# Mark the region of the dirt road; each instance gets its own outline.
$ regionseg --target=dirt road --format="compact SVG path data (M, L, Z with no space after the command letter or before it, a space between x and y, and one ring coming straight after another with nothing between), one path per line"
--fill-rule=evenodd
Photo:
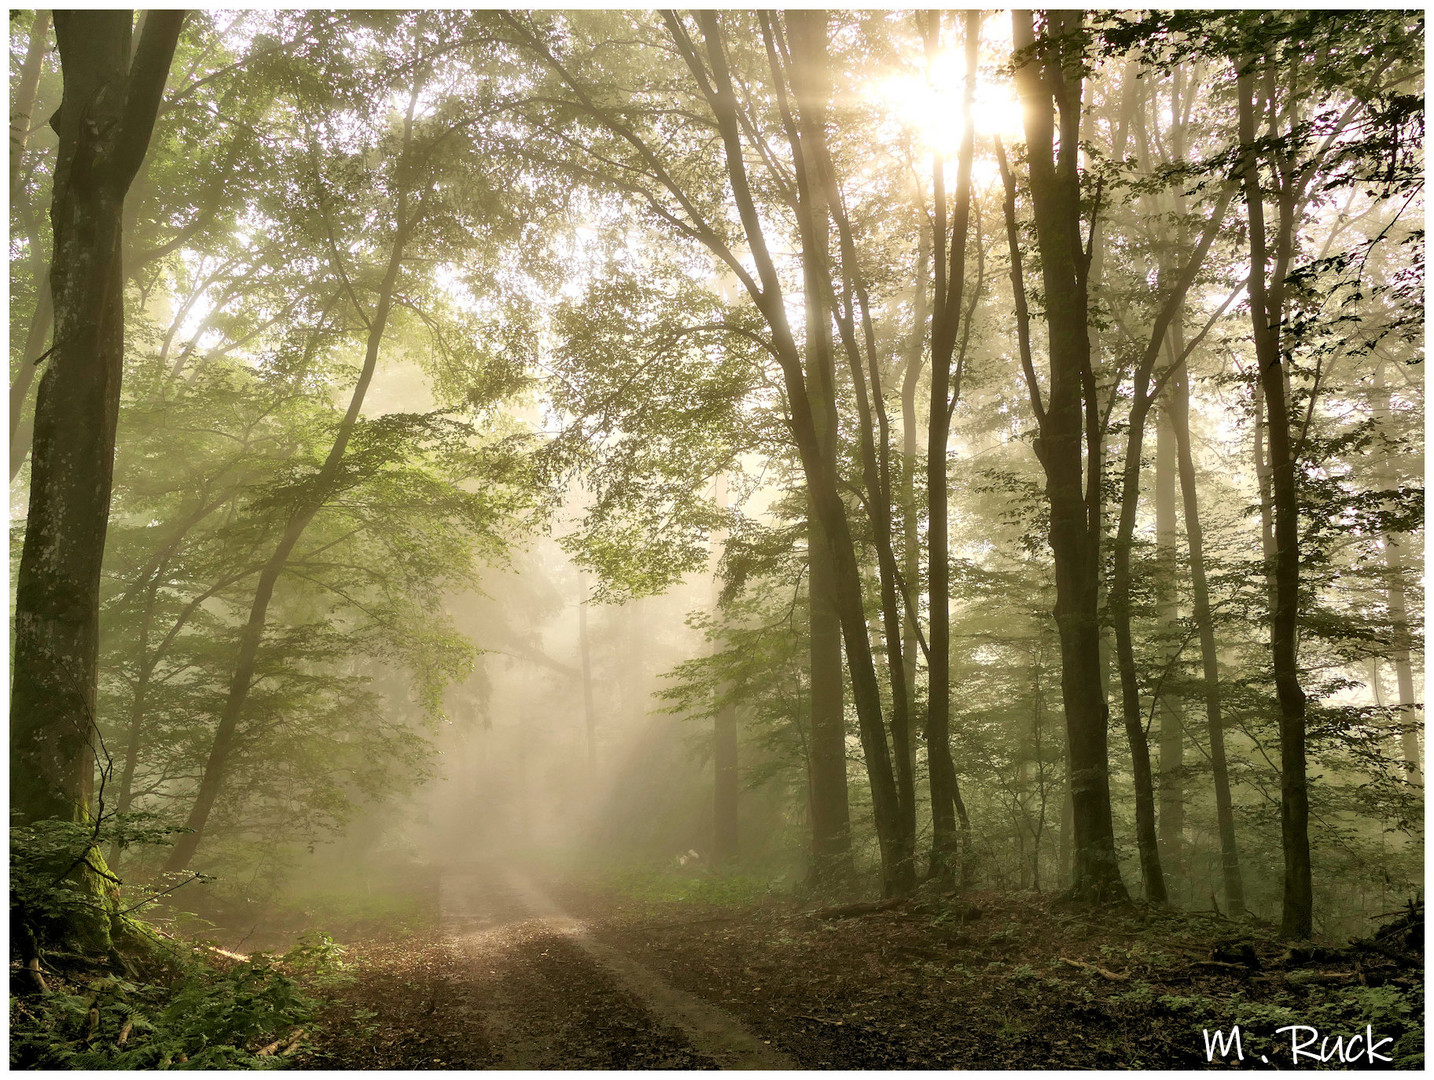
M556 1068L789 1069L797 1064L745 1029L731 1014L673 986L621 949L596 939L582 920L564 911L538 884L518 871L476 867L450 871L443 876L440 904L445 935L458 957L449 977L455 1000L468 1002L479 1021L487 1048L483 1061L444 1064L507 1069L552 1069Z
M1346 1031L1370 1023L1364 997L1376 990L1414 1018L1423 1015L1422 973L1364 953L1320 960L1317 976L1337 981L1334 990L1290 968L1283 943L1238 927L1258 953L1255 967L1217 959L1237 928L1222 920L1132 905L1100 912L1029 894L984 893L865 910L858 918L776 897L739 904L659 901L578 878L544 877L492 865L444 871L438 893L439 925L355 946L352 978L329 1009L312 1050L295 1064L315 1069L714 1069L1189 1068L1207 1066L1201 1030L1258 1009L1323 1009ZM1380 1018L1407 1063L1419 1060L1423 1027L1391 1020Z

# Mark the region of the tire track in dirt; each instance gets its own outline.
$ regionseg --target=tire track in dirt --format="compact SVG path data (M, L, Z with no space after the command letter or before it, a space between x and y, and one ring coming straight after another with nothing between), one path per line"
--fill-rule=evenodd
M676 988L617 948L598 941L528 878L518 872L475 868L445 873L440 902L447 933L463 959L472 981L460 990L481 1010L488 1040L502 1056L496 1067L506 1069L597 1068L736 1069L793 1069L796 1063L744 1029L730 1013Z

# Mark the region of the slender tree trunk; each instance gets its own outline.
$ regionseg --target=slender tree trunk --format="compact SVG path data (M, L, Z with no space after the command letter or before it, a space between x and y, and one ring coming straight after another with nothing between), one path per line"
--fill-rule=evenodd
M714 803L713 858L720 863L735 859L739 850L738 810L740 782L739 774L737 709L735 703L729 700L720 706L714 718ZM713 613L716 617L716 572L725 538L725 530L715 528L711 538L710 563L714 587ZM715 485L715 502L720 511L728 508L727 476L724 468L717 473Z
M1158 408L1156 437L1155 501L1157 566L1155 587L1158 629L1170 642L1166 658L1171 665L1175 662L1179 614L1176 566L1178 461L1167 388L1164 402ZM1183 787L1184 723L1182 699L1163 685L1158 692L1159 738L1159 838L1163 863L1184 880L1183 826L1184 822ZM1172 73L1168 134L1171 160L1179 162L1186 160L1186 113L1189 103L1184 91L1186 71L1184 65L1177 65ZM1168 339L1170 364L1181 364L1184 351L1184 306L1183 301L1172 319ZM1178 184L1170 195L1180 236L1184 240L1187 203L1183 189ZM1170 377L1184 379L1183 368ZM1142 140L1143 149L1150 150L1150 140Z
M1157 424L1155 495L1156 521L1156 604L1159 629L1171 642L1165 659L1173 661L1179 616L1176 582L1177 503L1178 472L1177 452L1168 397L1159 409ZM1183 780L1184 730L1183 706L1180 697L1163 685L1158 693L1159 737L1159 841L1162 851L1162 863L1180 878L1184 877L1183 834L1184 820ZM1178 318L1172 329L1172 340L1179 344L1182 340ZM1173 354L1178 357L1184 348L1176 348Z
M799 183L798 222L802 235L804 288L808 310L808 327L820 327L820 333L808 333L809 365L821 377L808 384L815 398L812 412L824 411L833 445L820 447L824 457L815 478L808 469L815 505L834 559L833 582L853 684L881 854L884 893L904 894L913 886L914 811L910 747L900 693L899 621L890 625L889 566L883 565L883 610L888 616L888 639L895 629L897 697L892 704L892 745L888 745L862 595L861 576L845 512L835 487L835 393L833 343L830 336L832 283L827 240L833 207L834 180L824 159L825 102L828 92L825 12L789 12L786 20L791 51L791 79L798 110L787 126ZM863 408L862 457L868 492L873 492L875 462L868 407ZM880 530L885 502L885 522L889 530L889 502L875 494L873 521ZM860 396L865 389L859 366L852 374Z
M1168 400L1172 434L1176 441L1179 475L1190 563L1192 610L1199 634L1205 703L1221 853L1221 862L1227 913L1238 918L1245 910L1224 737L1218 659L1203 551L1203 534L1198 505L1198 494L1188 421L1189 389L1187 370L1183 367L1173 376Z
M892 491L890 461L890 426L884 403L864 283L825 134L827 101L830 95L825 13L791 12L787 18L792 60L792 85L798 108L792 128L797 146L798 215L802 236L805 288L823 291L822 301L830 305L848 362L857 410L857 432L867 511L877 554L882 633L885 641L891 703L890 724L897 807L893 852L896 861L890 876L897 891L905 892L914 885L915 809L914 763L902 652L903 612L899 599L896 558L892 542ZM841 249L841 293L836 290L827 237L834 222ZM857 333L858 319L865 334L869 371L864 373Z
M952 407L952 368L961 317L971 196L971 175L974 152L974 126L972 118L981 17L979 11L967 11L964 30L967 73L963 103L964 133L958 153L958 172L947 262L946 198L943 162L938 154L933 163L935 289L933 299L931 389L927 452L929 640L927 740L933 826L929 876L946 878L953 870L957 848L956 809L959 797L950 747L950 666L948 446ZM928 26L926 38L928 56L935 51L940 26Z
M581 592L578 603L578 627L584 709L584 727L589 781L594 777L597 762L596 727L587 614L588 610L585 585L580 578L579 584Z
M1293 198L1288 182L1277 193L1278 218L1273 287L1267 287L1268 260L1265 234L1264 199L1255 144L1254 74L1246 72L1238 78L1239 134L1245 157L1243 172L1247 208L1251 267L1249 290L1256 355L1265 407L1274 516L1275 561L1274 572L1275 603L1271 627L1271 649L1280 714L1282 843L1285 866L1281 933L1287 937L1308 938L1312 930L1312 889L1308 829L1308 797L1305 744L1305 695L1299 683L1297 653L1299 567L1298 510L1295 470L1280 342L1284 272L1293 240Z
M1168 900L1160 859L1155 817L1155 800L1149 749L1140 699L1129 608L1131 584L1130 553L1139 496L1140 460L1144 426L1151 399L1147 395L1148 369L1143 369L1136 376L1135 400L1129 420L1127 449L1119 524L1114 546L1114 568L1110 602L1122 692L1122 714L1131 752L1136 808L1137 844L1146 899L1153 904L1165 904Z
M53 321L53 309L49 282L41 282L38 287L37 303L28 328L20 367L10 388L10 431L9 454L10 480L14 480L23 466L29 452L34 430L34 420L24 421L24 407L35 379Z
M399 193L396 210L396 228L388 262L368 329L364 363L346 411L327 456L315 480L316 500L292 514L274 551L260 573L248 620L242 634L228 694L204 765L196 797L185 825L190 831L180 836L164 866L167 871L185 869L200 845L211 811L221 791L253 679L275 587L294 549L323 504L338 477L346 450L359 420L365 397L373 378L392 306L405 247L417 222L417 215L410 218L405 194Z
M736 272L771 330L773 352L782 369L792 431L812 502L833 561L832 595L840 619L859 729L869 777L886 893L900 893L909 887L903 878L901 811L886 733L880 690L865 614L860 566L835 470L822 454L815 417L808 379L787 315L781 278L767 242L759 209L748 177L737 97L717 14L701 10L695 16L705 44L705 62L676 14L662 14L674 43L698 79L713 112L734 203L756 274L754 278L717 237L706 237L708 243ZM794 131L789 130L796 161L802 159ZM769 38L768 51L775 68L780 63Z
M813 881L821 881L850 871L850 823L846 769L845 677L842 661L842 625L837 603L837 569L830 538L823 523L809 479L808 524L812 762L811 772ZM835 376L825 284L817 279L818 266L813 259L804 261L805 326L807 365L807 397L813 424L813 434L822 468L836 476L837 423ZM826 243L825 232L819 240L815 235L807 236L808 244Z
M50 12L45 9L35 13L25 57L12 104L10 131L10 169L9 186L11 207L18 206L26 197L23 184L25 174L24 161L33 124L33 117L44 57L49 45ZM14 481L29 451L33 425L21 423L24 406L36 374L36 363L41 354L53 320L49 283L43 280L36 282L36 309L29 324L20 366L10 390L10 480Z
M1395 669L1398 693L1401 748L1406 774L1412 785L1423 786L1423 773L1418 731L1422 714L1415 697L1411 652L1412 639L1406 607L1404 575L1403 539L1398 533L1386 532L1384 542L1387 582L1386 593L1392 631L1392 658ZM1390 420L1389 397L1382 365L1375 370L1373 397L1374 417L1381 427L1386 427ZM1386 483L1397 484L1399 479L1390 468L1386 476Z
M915 598L918 594L920 568L919 517L916 499L917 439L918 420L916 406L916 394L923 365L927 317L927 296L926 283L930 269L930 244L924 229L919 236L913 307L913 329L902 380L903 460L902 479L903 545L903 573L907 592L914 600L906 621L903 639L903 652L908 701L916 702L918 658L917 617Z

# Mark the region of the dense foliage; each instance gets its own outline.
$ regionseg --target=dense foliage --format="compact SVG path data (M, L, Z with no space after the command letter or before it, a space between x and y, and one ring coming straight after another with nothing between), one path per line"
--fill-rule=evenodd
M1288 937L1343 933L1419 891L1423 875L1422 651L1423 23L1413 12L1008 13L192 11L123 209L123 366L95 617L98 672L80 711L29 720L84 729L83 775L49 776L80 808L63 822L16 805L11 888L21 963L73 946L74 927L118 907L117 881L154 895L197 870L238 896L265 892L326 841L357 858L393 844L441 857L478 838L496 848L592 845L739 863L817 885L878 870L886 893L909 894L923 876L967 888L1066 890L1096 901L1124 896L1279 921ZM308 1021L314 1004L289 980L290 957L182 970L161 995L119 973L47 997L15 1060L50 1067L256 1066L255 1048ZM51 296L51 202L70 189L71 152L45 122L72 91L45 13L11 13L11 578L31 511L35 399L74 295ZM443 811L414 812L435 790L461 792Z

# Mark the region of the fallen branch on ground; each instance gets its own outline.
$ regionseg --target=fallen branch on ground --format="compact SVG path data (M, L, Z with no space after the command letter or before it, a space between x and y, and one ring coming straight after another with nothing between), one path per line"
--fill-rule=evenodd
M287 1040L281 1038L255 1051L255 1057L264 1057L273 1056L276 1052L280 1054L287 1054L295 1047L304 1034L305 1029L299 1028L292 1033ZM283 1049L279 1050L282 1044Z
M854 917L891 910L905 905L910 898L897 897L876 901L869 901L820 909L807 913L811 917L827 920Z
M1242 972L1248 972L1252 969L1246 964L1207 959L1203 960L1195 961L1195 966L1227 969Z
M1117 973L1088 962L1061 957L1061 962L1073 967L1095 973L1110 981L1125 982L1131 977L1127 974Z

